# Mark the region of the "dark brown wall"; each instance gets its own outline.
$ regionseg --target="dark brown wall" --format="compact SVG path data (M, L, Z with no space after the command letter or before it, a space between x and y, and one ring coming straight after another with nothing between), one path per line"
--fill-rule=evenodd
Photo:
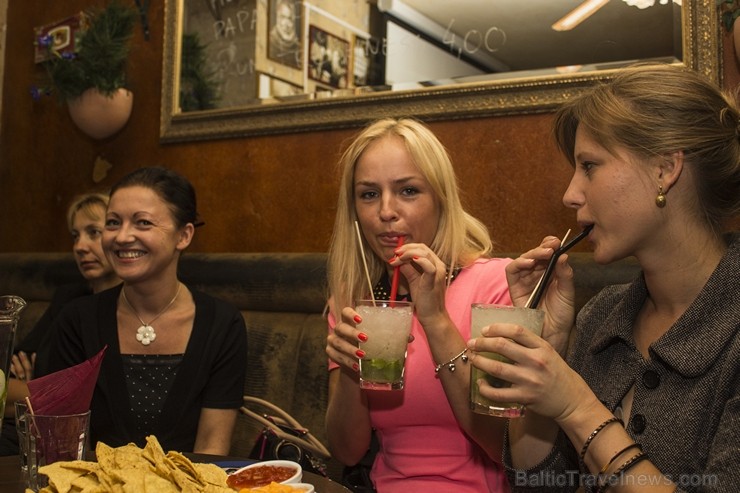
M163 21L163 1L152 1L149 10L151 36L147 42L138 28L130 58L130 87L135 95L133 114L126 128L108 141L94 142L74 127L65 108L50 99L34 103L27 90L39 73L33 63L33 27L55 21L95 3L89 0L66 0L62 2L28 0L9 3L0 159L0 251L68 251L70 243L63 218L67 203L75 193L108 187L124 174L140 166L157 164L174 168L191 179L198 191L199 207L207 226L199 230L191 251L212 252L325 251L331 233L337 184L335 165L341 147L357 130L344 130L164 145L159 143L159 130ZM501 251L517 251L535 246L545 234L561 235L569 228L577 228L574 213L563 206L560 200L572 170L549 139L550 114L436 122L430 125L452 154L469 211L488 224ZM98 184L93 183L93 165L98 156L114 164L106 178ZM726 57L727 80L737 84L737 61Z

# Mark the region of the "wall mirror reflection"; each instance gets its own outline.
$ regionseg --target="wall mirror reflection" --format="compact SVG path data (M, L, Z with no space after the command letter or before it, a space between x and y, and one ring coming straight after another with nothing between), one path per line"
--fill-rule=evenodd
M546 111L575 91L635 61L652 60L684 64L714 79L719 77L718 31L713 0L508 0L373 0L166 0L162 111L162 141L172 141L297 131L348 126L387 115L413 114L426 119Z

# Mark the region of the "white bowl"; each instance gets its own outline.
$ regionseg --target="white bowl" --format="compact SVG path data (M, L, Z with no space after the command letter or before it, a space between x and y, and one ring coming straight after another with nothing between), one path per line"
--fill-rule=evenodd
M305 491L307 493L315 493L315 489L313 485L306 483L290 483L290 486L300 489L301 491Z
M238 475L242 472L248 470L263 467L284 467L292 469L294 472L291 476L279 482L285 484L291 484L300 483L302 479L302 470L301 465L293 461L279 460L269 460L248 465L230 474L229 476L233 476Z

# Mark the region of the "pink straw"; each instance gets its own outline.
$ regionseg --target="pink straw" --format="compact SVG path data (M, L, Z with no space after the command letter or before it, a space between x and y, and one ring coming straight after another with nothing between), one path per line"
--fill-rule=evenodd
M397 296L398 285L400 266L394 267L390 296L391 306L393 306ZM404 236L399 236L396 248L400 248L404 243Z

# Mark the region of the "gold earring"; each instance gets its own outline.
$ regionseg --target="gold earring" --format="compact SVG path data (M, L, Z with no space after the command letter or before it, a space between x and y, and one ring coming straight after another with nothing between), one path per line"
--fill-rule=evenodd
M662 185L659 185L659 191L657 196L655 200L656 205L660 208L664 208L666 205L666 197L663 191L663 189Z

